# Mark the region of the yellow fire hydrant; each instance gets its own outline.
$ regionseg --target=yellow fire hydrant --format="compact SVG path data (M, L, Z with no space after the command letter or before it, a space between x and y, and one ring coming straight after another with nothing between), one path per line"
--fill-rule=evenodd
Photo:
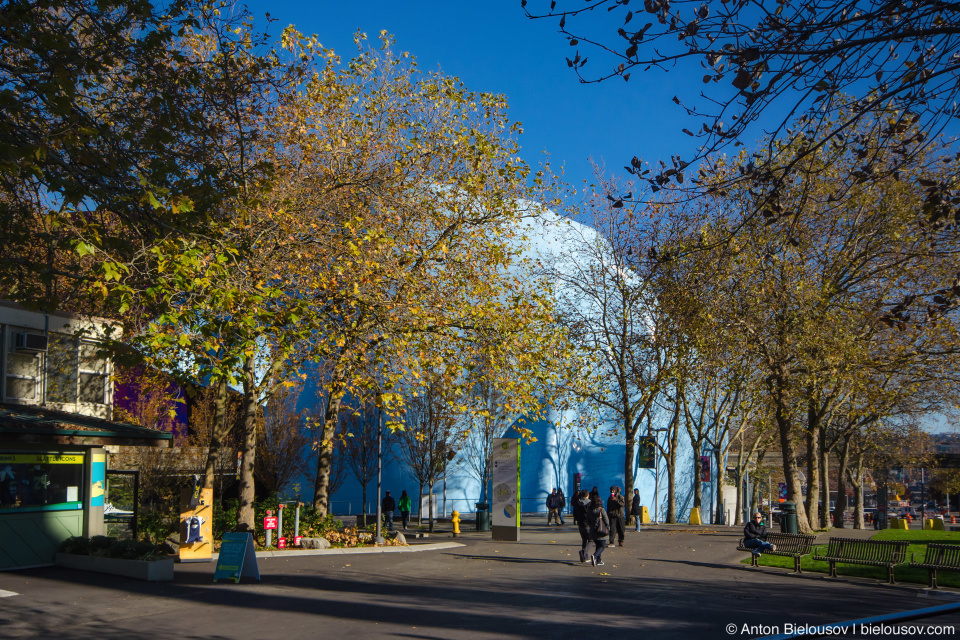
M459 527L460 519L460 515L458 511L453 511L451 520L453 525L453 537L459 537L460 531Z

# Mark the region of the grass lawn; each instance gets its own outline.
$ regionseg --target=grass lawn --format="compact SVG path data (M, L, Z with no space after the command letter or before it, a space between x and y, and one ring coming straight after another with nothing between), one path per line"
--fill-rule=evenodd
M909 540L910 544L907 550L906 563L895 567L895 577L898 582L928 584L928 572L924 569L910 569L909 564L913 553L917 562L922 562L926 543L933 541L946 541L960 543L960 532L888 529L877 532L872 538L878 540ZM837 574L871 578L886 582L887 576L886 568L869 566L837 563ZM828 573L830 565L826 562L812 560L817 551L822 551L825 545L816 545L814 553L803 557L801 561L802 571ZM781 567L792 571L794 567L793 557L762 555L759 562L760 566ZM948 571L937 571L937 582L941 586L960 588L960 572ZM837 537L843 537L843 530L838 530L832 533ZM747 557L742 563L749 564L751 558Z

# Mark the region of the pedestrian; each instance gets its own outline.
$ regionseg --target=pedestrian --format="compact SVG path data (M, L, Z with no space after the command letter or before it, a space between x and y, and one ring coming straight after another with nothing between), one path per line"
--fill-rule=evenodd
M548 526L554 520L559 527L559 517L557 505L558 505L557 490L555 487L547 497L546 502L546 506L548 510Z
M589 497L592 499L594 495L595 496L599 496L598 486L597 488L596 484L592 489L589 494Z
M639 489L635 488L632 500L630 515L635 516L635 528L636 532L641 532L641 515L642 511L640 501Z
M748 548L753 548L752 555L759 556L765 551L776 551L776 546L766 541L767 531L761 522L763 517L762 513L757 511L752 522L748 522L744 528L744 540L743 545Z
M610 529L610 521L607 513L603 508L602 498L597 495L592 498L588 509L586 515L588 521L590 538L594 543L595 549L594 554L590 556L591 566L603 566L604 564L601 558L603 550L605 546Z
M562 525L566 524L564 523L563 513L566 506L566 500L562 488L557 488L557 500L558 510L559 524Z
M609 520L609 544L613 546L615 537L618 539L619 546L623 546L625 534L625 518L624 514L625 500L623 496L620 492L620 488L616 486L611 486L611 492L607 502L607 512Z
M390 490L386 491L381 503L381 508L382 514L388 526L389 531L394 531L393 522L393 515L396 508L396 502L392 496Z
M399 501L399 507L403 530L406 530L408 525L411 508L411 500L406 490L403 490Z
M591 539L587 515L587 510L590 500L588 492L585 489L580 491L578 495L575 495L572 501L573 520L577 523L582 543L580 553L580 563L586 563L586 548Z

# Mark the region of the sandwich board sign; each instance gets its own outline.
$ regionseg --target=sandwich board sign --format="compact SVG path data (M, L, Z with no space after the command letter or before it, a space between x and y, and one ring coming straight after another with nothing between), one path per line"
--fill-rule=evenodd
M213 582L223 579L228 579L238 583L243 576L255 578L259 582L260 578L252 535L248 533L224 533Z

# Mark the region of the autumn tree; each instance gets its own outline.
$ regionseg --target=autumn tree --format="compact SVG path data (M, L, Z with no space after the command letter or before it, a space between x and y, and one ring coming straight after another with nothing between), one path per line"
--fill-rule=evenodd
M298 286L311 309L304 317L315 323L310 357L329 365L327 414L315 489L315 506L322 511L328 492L335 419L344 398L372 387L372 371L386 370L388 378L375 381L388 394L419 383L420 373L445 364L444 350L486 334L533 333L536 321L550 315L545 297L511 292L517 280L509 268L518 257L519 219L540 213L534 196L545 180L516 159L518 126L506 119L504 97L470 92L457 80L438 73L424 74L407 55L394 53L385 35L379 50L362 50L349 66L315 78L295 106L301 118L299 164L289 173L287 210L296 212L305 227L292 250L299 261L315 266L302 274ZM448 343L441 349L432 348L435 342ZM387 366L402 361L403 367Z
M655 191L668 184L684 185L684 171L730 145L739 146L759 127L770 133L769 148L785 150L756 173L751 167L728 178L750 181L755 177L787 186L794 171L827 146L844 140L863 161L844 174L850 180L869 181L917 164L919 150L950 125L958 92L957 75L960 65L955 52L960 42L957 6L880 0L855 4L834 0L794 3L769 0L756 3L694 0L646 0L640 5L621 0L590 0L586 2L521 0L528 18L558 20L559 30L572 46L567 64L581 82L590 83L617 79L656 83L656 74L674 71L702 79L703 90L680 93L672 99L692 120L682 132L698 140L698 150L682 159L679 149L672 161L648 170L636 156L626 170L646 179ZM928 167L921 172L937 173L926 203L952 217L958 201L949 180L941 181L941 171ZM897 149L898 154L885 160L882 169L873 162L878 148ZM912 127L911 136L903 137L902 132Z
M931 227L917 226L913 213L926 197L920 165L884 180L862 181L853 188L832 186L860 160L841 143L806 158L803 169L794 175L788 208L795 213L789 226L764 224L751 213L764 194L745 190L730 195L715 223L720 235L739 225L738 239L726 244L716 265L724 275L721 295L709 309L719 333L745 346L744 353L762 368L778 431L790 500L800 500L797 437L806 445L808 463L815 465L810 482L819 477L820 432L839 401L851 394L865 399L871 396L870 374L884 370L896 374L902 390L907 391L913 370L947 371L956 351L951 301L941 294L930 303L919 293L940 290L944 279L957 272L952 252ZM816 484L808 505L797 504L803 530L818 526Z
M263 409L257 435L256 477L267 492L279 493L290 487L295 480L307 472L307 460L306 453L310 444L307 435L304 413L296 408L300 393L298 388L282 389L274 394Z
M426 379L423 387L410 389L404 403L405 409L403 429L397 432L401 460L406 464L409 472L420 485L419 495L421 500L426 486L429 506L429 530L433 531L435 514L433 508L433 486L444 476L449 464L456 456L464 435L452 393L455 388L455 382L450 373L434 372Z

